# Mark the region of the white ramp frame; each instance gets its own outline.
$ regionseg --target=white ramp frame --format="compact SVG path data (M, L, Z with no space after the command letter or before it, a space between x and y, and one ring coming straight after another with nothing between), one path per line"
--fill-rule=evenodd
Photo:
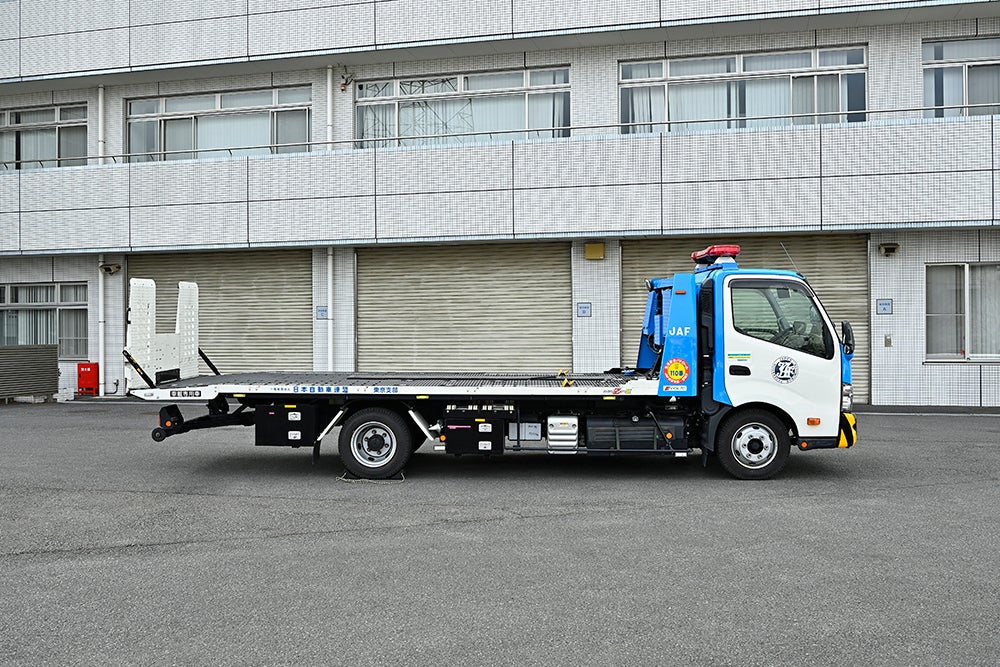
M164 371L177 371L181 380L198 376L199 345L198 338L198 285L192 282L178 282L177 316L174 333L156 333L156 286L154 280L134 278L130 280L129 303L129 319L126 338L126 349L149 377L155 381L157 373ZM133 368L129 368L129 387L140 388L147 385Z

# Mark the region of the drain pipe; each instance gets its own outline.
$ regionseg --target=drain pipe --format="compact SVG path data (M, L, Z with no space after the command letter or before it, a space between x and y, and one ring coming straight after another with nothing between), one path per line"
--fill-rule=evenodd
M98 396L104 396L105 392L105 349L106 345L105 332L105 278L104 271L100 268L105 262L104 254L98 255L98 372L99 376L98 381Z
M105 124L104 119L105 95L105 88L103 84L98 85L98 97L97 106L98 116L97 120L98 130L98 164L104 164L106 152Z
M326 71L326 132L327 150L333 150L333 112L334 96L333 92L334 88L334 66L328 65Z
M327 249L327 357L328 359L327 370L332 372L334 369L334 337L333 298L334 280L333 276L334 264L334 248L330 245Z

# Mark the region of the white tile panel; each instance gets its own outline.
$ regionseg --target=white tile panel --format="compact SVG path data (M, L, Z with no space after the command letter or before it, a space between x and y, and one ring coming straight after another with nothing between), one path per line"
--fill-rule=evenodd
M249 199L254 200L279 200L293 198L322 198L340 196L374 195L374 157L372 151L359 151L350 153L297 155L285 157L255 158L249 160Z
M988 172L968 172L964 173L936 173L879 175L848 177L831 177L823 179L823 227L829 229L840 227L863 227L872 228L961 221L984 221L992 218L992 174Z
M660 185L638 185L571 187L516 190L514 194L515 233L519 235L577 235L589 233L610 235L645 232L660 233Z
M72 210L26 212L21 214L21 246L24 251L74 250L120 247L125 247L128 239L128 209L84 209Z
M490 0L464 0L458 12L455 3L438 0L387 0L375 4L376 41L380 45L497 35L504 36L511 34L511 4Z
M695 39L676 39L667 41L665 45L667 57L680 57L709 54L741 53L755 51L783 50L798 48L810 48L815 46L816 34L813 30L790 33L758 33L702 37Z
M20 7L20 1L16 2L0 2L0 40L16 39L20 37L19 13Z
M513 29L515 33L521 33L643 23L655 23L659 21L660 0L553 0L549 2L539 2L535 0L513 0Z
M904 124L843 126L823 129L822 136L823 176L844 176L868 174L939 172L992 169L990 152L982 149L983 139L990 134L991 119L979 118L938 119L925 121L911 121Z
M19 218L19 213L14 213L0 212L0 253L5 252L12 252L20 250ZM7 260L0 257L0 265Z
M32 0L28 2L21 2L20 26L21 36L26 37L74 32L97 31L113 28L126 28L129 23L129 0L104 0L97 2L90 0Z
M22 39L20 56L21 62L21 75L26 77L65 72L102 70L124 68L128 66L128 28L122 28L83 33L72 33Z
M359 239L370 239L375 237L375 213L374 196L352 196L251 202L249 206L249 239L251 244L265 245L274 243L307 242L325 243Z
M54 257L28 256L26 257L0 257L0 283L23 282L52 282Z
M20 178L21 186L21 211L79 210L118 207L128 207L128 167L123 165L98 167L81 167L23 171Z
M247 162L244 158L235 160L141 163L129 165L130 175L129 189L131 206L153 206L173 204L213 203L228 202L245 202L247 198Z
M621 277L621 264L620 243L615 239L594 239L604 244L604 260L588 260L584 258L584 241L574 241L572 248L572 291L574 308L573 327L573 370L577 373L601 372L619 365L621 324L620 309ZM582 318L576 310L580 303L590 304L590 316Z
M156 95L173 95L206 93L255 88L267 88L272 86L272 74L267 72L257 73L235 74L227 76L204 78L187 78L161 81L157 83Z
M980 366L982 393L981 406L986 407L1000 407L1000 366L994 364Z
M820 223L820 187L818 178L705 182L665 184L663 198L664 231L712 232L726 230L756 232L798 230L818 230Z
M816 0L731 0L727 2L719 2L711 0L680 0L676 2L662 2L662 20L666 22L719 17L735 17L744 18L749 16L777 12L807 11L816 9Z
M150 249L158 247L191 246L244 245L248 244L247 217L247 203L221 203L216 204L135 207L131 209L130 232L131 246L136 249Z
M676 182L813 177L819 175L819 131L815 128L781 129L765 131L743 130L712 134L669 134L664 137L663 177L665 182Z
M131 29L130 50L131 65L137 66L235 58L245 58L247 54L247 16L229 18L140 26Z
M28 93L0 95L0 108L10 108L52 105L52 91L41 91Z
M252 14L257 13L277 12L335 6L357 4L359 0L247 0L248 11ZM371 4L370 0L367 4Z
M19 40L12 39L0 41L0 80L14 78L20 76L20 59Z
M366 3L341 6L262 14L251 14L249 18L249 55L258 55L364 47L371 47L375 40L373 4Z
M524 68L524 52L511 53L497 53L441 59L427 60L414 60L401 59L392 63L392 71L394 76L402 77L428 75L435 76L442 73L469 72Z
M511 184L512 144L499 144L490 146L439 148L423 148L411 150L388 150L375 152L376 186L378 195L407 193L444 192L471 192L464 197L471 199L476 197L476 192L503 189L509 191Z
M660 182L660 137L615 136L574 140L516 144L514 148L514 185L518 188L558 187L588 185L610 185L656 183Z
M376 197L376 236L378 240L435 237L510 235L512 231L512 210L511 193L507 191L470 193L466 192L452 192L380 196Z
M16 212L20 210L19 200L20 184L20 172L0 171L0 212Z
M327 319L314 319L313 361L315 370L320 371L330 370L351 371L355 370L356 306L356 290L355 249L351 246L334 246L333 251L333 297L327 297L327 275L328 265L327 248L315 248L312 254L313 268L313 310L320 307L327 308ZM333 326L333 337L332 364L328 364L327 326Z
M201 0L172 0L168 4L158 0L130 0L130 21L132 26L161 23L223 17L240 16L246 14L247 4L246 0L215 0L208 2Z

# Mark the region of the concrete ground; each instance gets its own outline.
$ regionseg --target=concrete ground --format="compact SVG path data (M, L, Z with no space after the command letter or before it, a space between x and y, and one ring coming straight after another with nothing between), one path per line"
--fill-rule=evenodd
M308 451L253 447L252 430L234 427L181 435L156 445L149 439L157 405L80 401L66 404L0 406L0 663L13 665L282 664L715 665L997 665L1000 659L1000 415L862 413L859 445L848 451L793 452L785 472L770 482L738 482L696 460L616 459L520 454L487 460L420 451L399 483L345 482L332 445L315 468Z

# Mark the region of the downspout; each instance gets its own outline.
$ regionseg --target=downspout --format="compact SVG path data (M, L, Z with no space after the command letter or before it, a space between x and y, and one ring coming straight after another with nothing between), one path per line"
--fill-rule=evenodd
M104 254L98 256L98 390L97 395L100 397L105 395L105 380L106 334L105 311L105 273L100 267L105 263ZM98 88L97 112L98 136L98 164L104 164L105 148L105 126L104 119L105 97L105 89L102 83Z
M331 246L327 248L327 345L328 371L335 371L334 362L334 337L333 298L334 280L333 276L334 264L334 248Z

